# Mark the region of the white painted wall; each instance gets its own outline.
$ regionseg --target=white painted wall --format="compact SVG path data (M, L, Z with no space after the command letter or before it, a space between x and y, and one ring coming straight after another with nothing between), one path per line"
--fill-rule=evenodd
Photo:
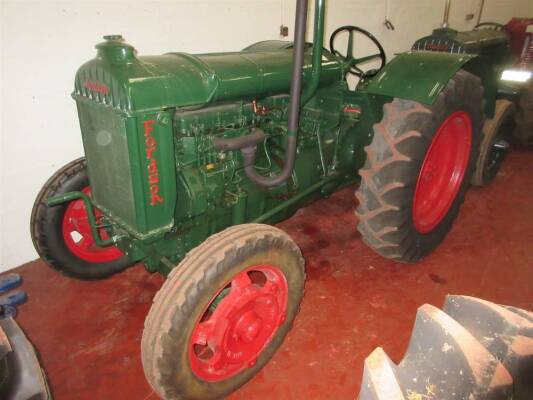
M74 101L70 97L75 71L79 65L95 55L94 46L104 34L120 33L142 54L157 54L170 51L200 52L238 50L256 41L278 38L280 24L288 25L292 32L295 0L230 0L90 1L0 0L0 272L36 258L29 234L29 219L33 201L41 186L56 169L83 154ZM327 15L327 36L339 25L358 25L372 32L384 45L389 57L408 48L416 38L428 34L441 23L444 0L330 0ZM529 0L486 0L484 19L504 23L512 16L533 15L533 2ZM465 21L465 14L477 12L481 0L455 0L452 6L450 24L459 29L471 28L475 21ZM382 24L386 13L396 27L395 31L387 31Z

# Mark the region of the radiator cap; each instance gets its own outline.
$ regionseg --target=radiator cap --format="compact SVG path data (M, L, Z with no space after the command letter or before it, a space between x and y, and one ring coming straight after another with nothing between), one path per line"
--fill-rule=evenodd
M135 57L136 51L134 47L126 43L122 36L114 34L115 35L106 35L103 37L105 41L96 45L98 52L98 57L108 61L114 64L126 64L131 62Z

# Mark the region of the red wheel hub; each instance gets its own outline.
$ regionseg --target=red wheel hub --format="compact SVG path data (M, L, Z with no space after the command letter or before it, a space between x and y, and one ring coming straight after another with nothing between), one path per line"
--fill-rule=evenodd
M447 214L455 199L462 184L469 162L472 140L472 124L469 115L463 111L457 111L450 115L441 125L433 139L422 165L419 175L415 191L412 214L415 227L420 233L427 233L433 230L443 219Z
M212 299L194 328L189 343L189 359L192 370L200 378L207 381L219 381L230 378L248 367L252 367L277 330L285 320L288 296L288 286L284 275L277 267L269 265L257 265L249 268L239 273Z
M124 256L121 250L114 246L106 247L100 247L96 245L88 218L87 211L82 200L77 200L70 202L65 212L62 225L62 229L64 240L69 250L79 258L85 261L93 263L102 263L114 261ZM108 234L104 228L99 228L100 237L105 240L109 238ZM102 214L98 209L94 208L95 217L97 221L101 219ZM86 187L82 191L90 196L91 192L90 187Z

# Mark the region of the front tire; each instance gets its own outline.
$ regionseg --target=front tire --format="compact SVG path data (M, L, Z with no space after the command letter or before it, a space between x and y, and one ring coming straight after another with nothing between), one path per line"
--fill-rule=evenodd
M53 268L75 278L87 280L103 279L123 270L132 264L131 260L116 247L111 246L103 248L96 246L88 223L86 210L82 200L77 200L50 208L45 201L50 197L73 191L82 191L90 195L90 189L85 158L83 157L71 162L56 172L45 184L37 196L31 213L30 229L32 240L35 248L39 255ZM107 239L107 233L103 227L100 231L102 238ZM97 217L99 212L95 209Z
M146 376L153 389L164 399L197 400L219 399L243 385L263 367L281 344L295 317L303 294L305 276L304 261L298 248L287 234L273 227L259 224L247 224L232 227L212 236L189 253L186 257L171 273L156 297L146 320L142 340L142 360Z
M360 202L356 212L359 219L358 228L366 244L382 256L401 262L416 262L434 249L445 237L457 215L472 176L478 156L483 120L483 89L479 78L461 69L450 81L432 106L427 106L411 100L395 99L384 106L384 115L382 121L374 126L374 136L370 145L365 148L367 159L360 173L362 180L356 195Z

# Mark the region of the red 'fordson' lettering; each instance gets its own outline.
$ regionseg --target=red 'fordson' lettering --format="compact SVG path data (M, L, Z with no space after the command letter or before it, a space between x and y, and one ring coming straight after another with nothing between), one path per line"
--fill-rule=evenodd
M88 80L84 81L84 86L88 89L94 92L100 93L106 95L110 94L109 93L109 87L106 85L99 82Z
M146 158L148 162L147 166L148 174L148 182L151 200L151 206L164 203L164 199L159 193L159 177L157 161L153 154L157 151L157 140L152 134L154 128L155 120L146 120L144 123L145 151Z
M445 52L446 52L450 51L451 47L449 45L443 44L427 43L425 47L426 50Z

